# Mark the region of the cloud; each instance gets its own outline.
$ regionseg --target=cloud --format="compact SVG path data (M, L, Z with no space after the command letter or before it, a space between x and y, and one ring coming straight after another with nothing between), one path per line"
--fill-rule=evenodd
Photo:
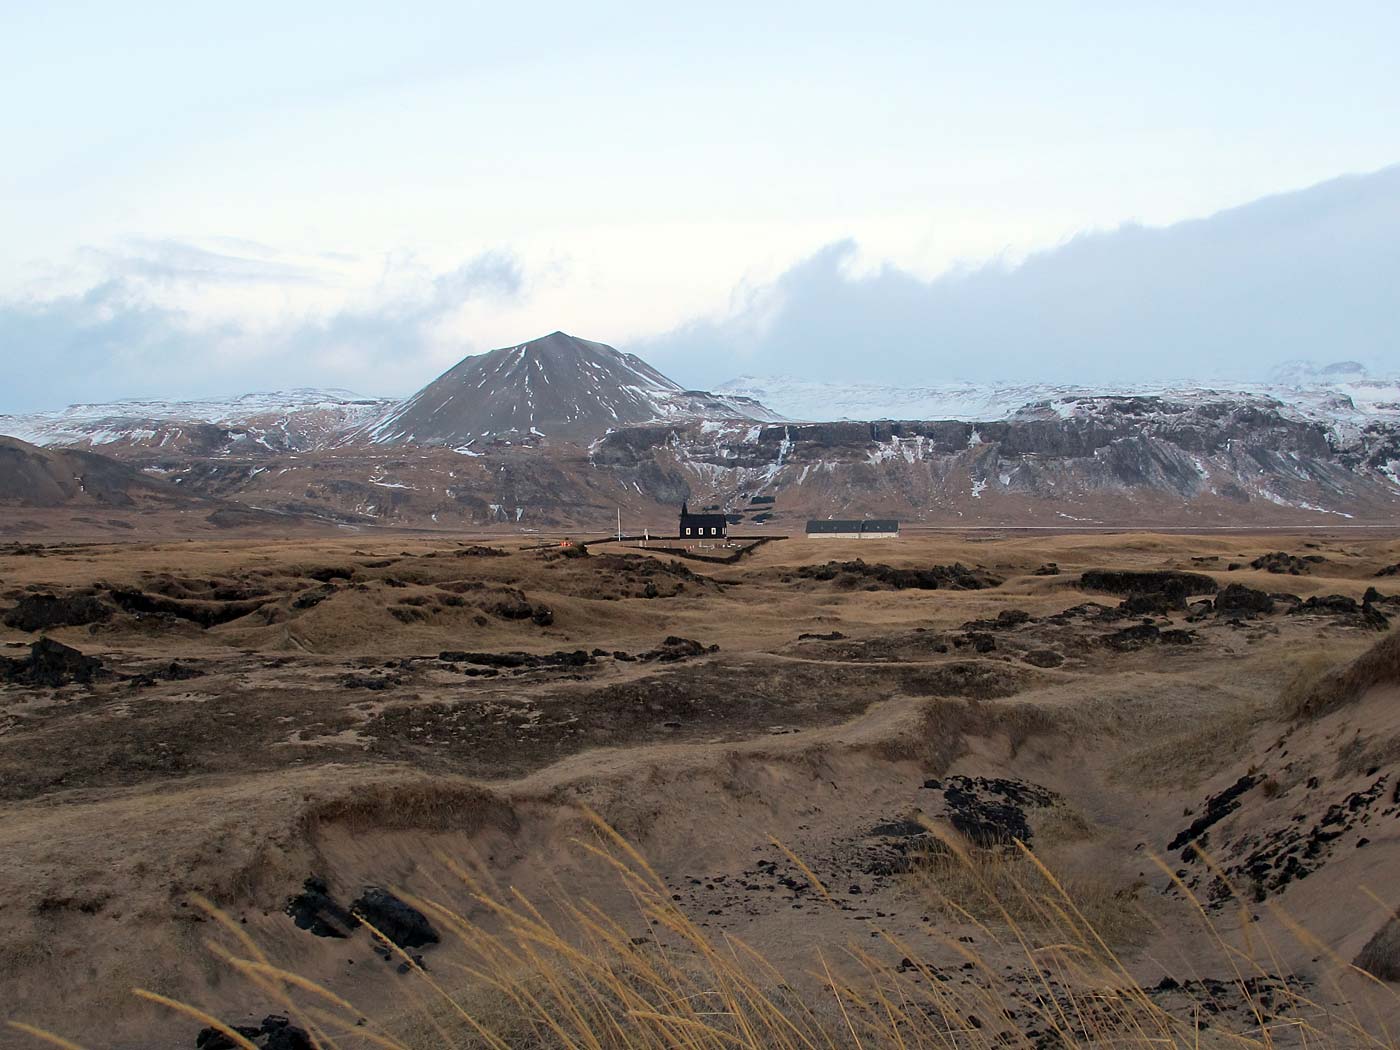
M251 242L225 241L226 245L240 251L215 251L191 243L169 239L128 238L122 242L121 250L87 249L111 277L138 279L160 284L191 284L195 285L268 283L281 285L325 283L332 278L329 271L278 260L274 250Z
M799 263L768 286L743 292L726 316L698 319L631 348L697 382L712 384L739 374L789 373L828 380L858 379L928 384L947 379L1114 381L1259 377L1286 359L1348 357L1393 369L1400 345L1400 166L1364 176L1350 176L1166 228L1129 227L1083 235L1013 266L997 263L925 281L894 267L854 275L855 242L836 241Z
M168 398L217 395L300 386L345 387L371 393L406 393L431 378L436 367L434 350L451 334L441 331L460 308L478 302L505 304L526 294L526 279L520 263L508 253L490 252L389 295L343 306L327 314L289 319L271 325L209 320L153 300L148 293L151 278L187 285L204 281L282 280L276 268L259 270L251 260L164 242L149 242L146 249L113 262L110 276L77 294L0 302L0 364L6 381L0 387L0 413L58 408L71 403L141 396Z

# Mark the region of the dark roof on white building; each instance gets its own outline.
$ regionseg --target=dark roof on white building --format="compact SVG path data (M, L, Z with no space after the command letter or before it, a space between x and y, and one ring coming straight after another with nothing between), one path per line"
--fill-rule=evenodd
M806 530L808 534L899 532L899 521L891 519L828 519L824 520L808 520Z

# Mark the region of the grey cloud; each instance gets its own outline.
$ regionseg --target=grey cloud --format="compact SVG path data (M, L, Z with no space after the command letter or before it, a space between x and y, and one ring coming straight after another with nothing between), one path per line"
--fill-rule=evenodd
M690 380L712 384L742 373L790 373L817 378L932 384L945 379L1114 381L1261 376L1286 359L1347 357L1394 369L1400 337L1400 166L1369 175L1346 177L1166 228L1134 226L1080 236L1014 267L998 264L925 281L891 266L867 276L848 276L845 265L857 250L853 241L833 243L789 270L772 285L746 294L728 317L695 321L633 349Z
M118 274L79 294L49 299L0 302L0 412L61 408L69 403L135 396L166 397L210 396L295 386L341 386L372 394L406 393L432 378L431 329L465 301L478 298L515 299L525 294L525 276L518 262L509 255L493 251L427 281L417 295L341 310L327 317L292 322L267 335L234 324L210 325L179 311L153 305L144 297L142 272L116 267ZM174 251L169 273L204 265L203 257Z
M457 269L436 278L433 283L434 294L432 304L436 309L448 309L469 299L484 297L517 299L524 289L524 274L518 259L506 253L489 252L467 262Z

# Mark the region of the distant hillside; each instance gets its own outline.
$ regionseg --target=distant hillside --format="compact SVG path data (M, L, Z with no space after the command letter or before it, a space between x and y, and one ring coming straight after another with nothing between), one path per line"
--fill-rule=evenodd
M43 449L13 438L0 437L0 503L42 508L79 504L101 505L111 507L131 507L139 501L168 502L183 499L182 494L167 483L149 478L133 468L100 455L80 450L57 450Z

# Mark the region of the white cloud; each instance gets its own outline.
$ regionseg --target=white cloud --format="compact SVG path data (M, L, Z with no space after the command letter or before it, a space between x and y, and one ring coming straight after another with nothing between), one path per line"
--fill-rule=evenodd
M834 241L765 285L743 290L728 313L700 318L632 348L663 368L704 361L698 380L713 384L737 373L788 373L826 379L869 378L889 382L933 383L943 379L1113 381L1199 377L1255 378L1289 358L1354 358L1392 367L1400 341L1395 305L1400 293L1400 176L1399 165L1367 176L1350 176L1161 229L1133 225L1081 236L1016 263L1001 261L925 280L895 265L852 268L859 249L853 240Z

